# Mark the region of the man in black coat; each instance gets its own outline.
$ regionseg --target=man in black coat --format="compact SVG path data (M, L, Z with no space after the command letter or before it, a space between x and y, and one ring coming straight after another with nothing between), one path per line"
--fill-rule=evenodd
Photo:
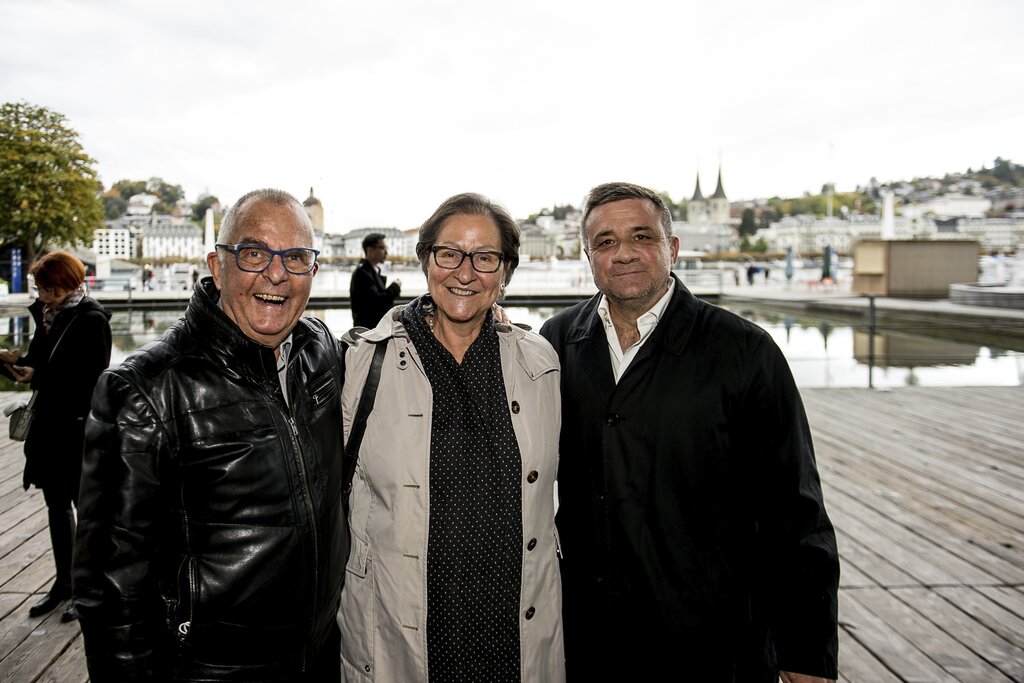
M383 316L393 305L401 290L401 282L397 279L388 286L385 278L380 272L380 265L384 263L388 253L385 241L385 235L381 233L369 233L364 238L362 244L364 256L353 272L350 281L350 301L354 325L373 329Z
M824 507L809 429L799 394L784 356L764 329L697 299L670 273L679 249L667 207L656 193L636 185L613 183L595 187L588 196L580 231L600 294L546 321L541 331L558 352L562 366L563 415L556 520L562 547L563 610L568 680L626 680L777 681L825 681L837 677L837 594L839 567L834 531Z
M312 227L300 202L279 190L261 190L242 196L225 217L216 249L206 259L213 277L198 282L183 320L100 378L88 420L74 564L74 601L80 616L90 677L94 683L137 681L242 681L323 683L340 679L340 648L336 615L350 543L342 502L342 440L340 398L344 369L340 343L321 321L303 316L317 268Z

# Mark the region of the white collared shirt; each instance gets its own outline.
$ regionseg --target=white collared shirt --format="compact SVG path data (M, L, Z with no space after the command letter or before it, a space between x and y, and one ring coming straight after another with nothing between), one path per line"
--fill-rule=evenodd
M621 349L617 333L609 312L607 299L603 294L599 303L598 311L604 323L614 378L617 383L636 355L639 350L649 337L662 317L673 292L675 286L669 286L667 292L646 312L637 319L637 329L640 335L638 340L624 351Z
M277 360L277 368L279 380L286 405L288 405L287 374L288 357L289 357L292 345L292 333L290 333L286 339L278 346L279 354Z

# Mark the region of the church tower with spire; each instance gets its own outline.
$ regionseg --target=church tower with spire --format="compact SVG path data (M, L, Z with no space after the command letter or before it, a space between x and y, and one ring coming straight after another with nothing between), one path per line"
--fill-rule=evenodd
M699 172L697 173L695 189L687 207L687 223L691 225L700 225L707 224L723 226L729 224L730 215L728 199L723 188L721 167L719 167L717 185L714 194L706 199L701 190Z
M317 235L322 235L324 231L324 212L322 204L320 200L314 196L313 186L311 187L309 197L303 202L303 206Z
M718 172L717 186L715 192L708 200L707 204L708 220L711 224L718 225L728 225L730 216L729 205L722 183L721 165Z
M707 203L701 191L698 171L696 178L696 185L694 193L687 207L687 222L691 224L702 224L707 222Z

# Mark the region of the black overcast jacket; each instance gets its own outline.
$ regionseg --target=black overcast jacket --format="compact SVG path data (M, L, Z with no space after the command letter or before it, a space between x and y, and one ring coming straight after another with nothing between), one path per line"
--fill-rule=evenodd
M380 274L377 268L366 259L362 259L352 273L350 283L350 301L354 325L374 329L386 312L391 309L400 293L400 286L396 283L386 284L386 278Z
M211 278L197 285L184 318L164 334L100 378L88 420L73 585L92 681L208 680L289 681L306 671L333 628L350 541L341 503L342 441L339 404L344 362L338 342L321 321L305 317L295 326L288 368L288 406L282 396L273 351L246 338L218 307Z
M540 330L556 349L562 365L563 416L556 520L563 552L564 627L569 680L663 680L666 671L672 680L731 681L776 681L776 668L835 678L837 666L837 591L839 568L834 532L823 503L808 424L791 372L779 348L762 328L696 298L674 277L674 293L661 320L617 385L611 371L605 331L597 309L599 295L552 318Z
M19 364L35 368L30 388L39 392L34 407L35 413L24 448L26 459L23 482L26 489L30 484L68 494L76 499L80 478L84 428L94 387L100 375L108 367L111 350L110 313L91 297L84 297L76 306L60 311L47 332L43 323L43 302L38 299L28 307L36 323L36 329L26 355L18 360Z

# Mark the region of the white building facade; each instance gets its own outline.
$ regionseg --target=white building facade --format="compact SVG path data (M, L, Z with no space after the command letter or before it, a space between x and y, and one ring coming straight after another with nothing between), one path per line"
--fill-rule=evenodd
M113 259L130 259L136 256L135 243L131 230L126 227L108 227L94 230L94 237L92 246L94 254L98 257L107 257Z
M206 257L204 246L203 229L191 223L174 224L170 223L158 223L145 228L141 236L142 248L142 257L148 259L169 259L178 258L191 261L202 260Z

